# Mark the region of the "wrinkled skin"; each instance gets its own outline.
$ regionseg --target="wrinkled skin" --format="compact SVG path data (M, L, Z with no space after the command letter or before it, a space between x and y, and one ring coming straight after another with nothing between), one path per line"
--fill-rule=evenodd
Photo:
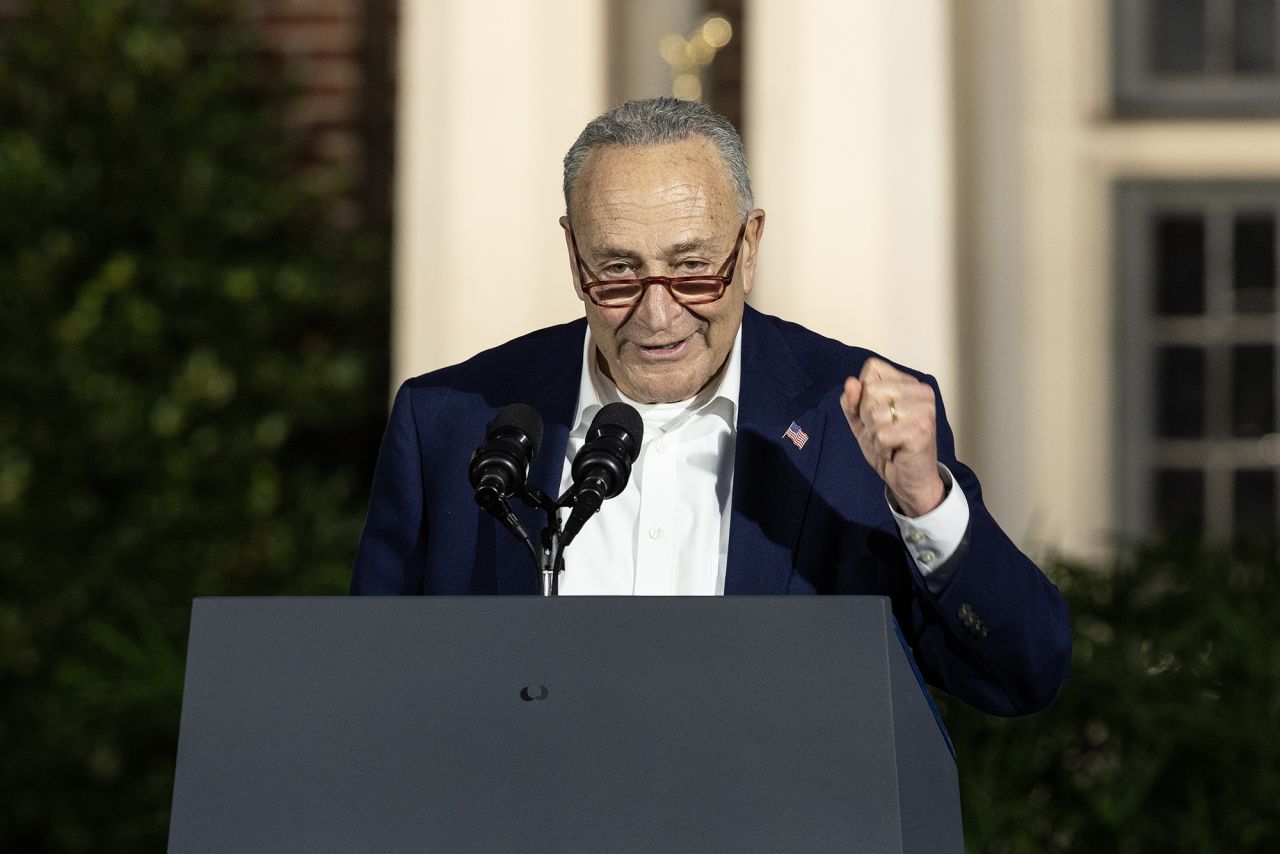
M662 286L648 287L639 305L629 308L603 308L584 297L569 241L569 220L584 262L595 275L638 277L715 274L732 251L742 221L727 169L712 143L696 138L676 143L645 147L604 147L591 152L576 180L570 204L570 218L562 218L575 287L583 303L601 367L628 398L647 403L683 401L692 397L715 377L727 359L741 321L745 299L755 283L757 251L763 231L764 211L751 212L731 287L717 302L688 307L679 305Z

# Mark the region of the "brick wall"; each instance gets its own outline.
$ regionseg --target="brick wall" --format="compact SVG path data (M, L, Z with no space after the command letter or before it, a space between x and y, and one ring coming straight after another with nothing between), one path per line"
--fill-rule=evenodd
M394 33L398 0L244 0L246 19L262 41L268 57L298 88L281 118L287 130L300 135L306 154L303 168L338 168L353 181L348 201L334 213L341 221L389 223L394 106Z
M346 199L333 213L339 223L366 223L389 228L392 172L393 168L395 35L399 0L240 0L244 19L262 41L265 51L264 61L298 88L281 117L285 129L299 136L305 153L300 169L336 170L350 182ZM19 17L30 0L0 0L0 28Z

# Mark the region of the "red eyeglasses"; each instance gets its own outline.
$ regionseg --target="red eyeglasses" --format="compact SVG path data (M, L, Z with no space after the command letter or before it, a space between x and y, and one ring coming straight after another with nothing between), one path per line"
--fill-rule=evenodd
M589 270L579 253L574 232L570 226L570 237L581 280L583 293L596 305L604 307L629 307L639 304L648 286L659 285L666 289L674 301L682 305L694 305L710 303L720 299L732 282L734 269L745 233L746 223L744 222L737 236L733 250L715 275L676 277L654 276L639 278L601 279Z

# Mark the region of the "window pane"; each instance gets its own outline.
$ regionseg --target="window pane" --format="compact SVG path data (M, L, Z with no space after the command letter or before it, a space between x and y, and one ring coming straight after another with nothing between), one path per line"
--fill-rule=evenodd
M1197 347L1172 346L1158 348L1156 356L1156 384L1155 395L1157 406L1156 432L1158 436L1168 438L1196 438L1204 436L1204 409L1205 355L1203 350Z
M1154 71L1158 74L1195 72L1204 70L1206 51L1206 29L1205 0L1155 0L1152 4L1152 37L1151 52Z
M1153 486L1155 522L1158 530L1166 535L1181 538L1198 538L1204 535L1204 490L1205 478L1202 470L1159 469L1154 472Z
M1205 301L1204 293L1205 267L1205 224L1203 215L1185 214L1166 214L1156 218L1155 226L1156 310L1159 315L1191 315L1203 313Z
M1233 268L1236 310L1243 313L1273 311L1275 300L1276 260L1275 245L1276 226L1274 216L1266 214L1250 214L1236 216L1233 231Z
M1233 66L1236 71L1247 73L1270 72L1276 70L1276 0L1236 0L1233 28Z
M1275 472L1265 470L1242 470L1234 472L1234 535L1236 544L1263 543L1273 540L1277 534L1276 517L1276 489Z
M1274 347L1269 345L1250 345L1232 347L1232 434L1241 437L1259 437L1274 431Z

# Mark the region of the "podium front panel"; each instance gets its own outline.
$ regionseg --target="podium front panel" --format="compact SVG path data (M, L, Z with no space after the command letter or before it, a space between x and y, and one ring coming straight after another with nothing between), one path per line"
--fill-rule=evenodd
M511 851L534 852L779 851L832 852L962 851L954 760L893 631L887 600L873 597L566 598L498 597L200 599L194 603L170 835L170 852Z

